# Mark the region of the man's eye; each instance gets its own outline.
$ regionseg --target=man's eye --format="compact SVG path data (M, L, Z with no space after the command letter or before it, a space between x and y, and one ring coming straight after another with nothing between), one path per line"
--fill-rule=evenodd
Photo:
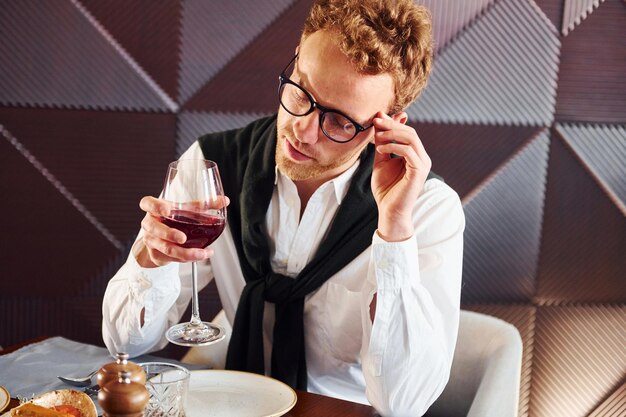
M344 117L338 114L332 112L328 112L325 116L325 127L327 131L335 134L344 135L353 135L355 128L354 124Z
M352 124L350 121L343 117L335 113L330 112L326 114L328 119L330 123L336 128L344 130L349 130Z
M298 89L295 89L294 94L295 99L299 102L302 103L308 102L309 101L307 96L304 93L304 92Z

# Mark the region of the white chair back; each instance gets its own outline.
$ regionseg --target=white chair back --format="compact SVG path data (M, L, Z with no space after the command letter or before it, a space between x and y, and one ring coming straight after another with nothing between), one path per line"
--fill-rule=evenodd
M427 417L517 417L518 411L522 354L522 342L518 330L512 325L504 321L488 315L467 311L461 311L458 337L449 381L442 394L428 411Z

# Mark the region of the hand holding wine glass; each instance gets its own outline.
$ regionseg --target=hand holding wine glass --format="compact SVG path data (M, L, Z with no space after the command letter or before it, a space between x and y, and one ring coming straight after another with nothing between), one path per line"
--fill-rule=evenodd
M177 242L182 253L188 253L185 248L204 249L219 237L226 225L226 210L227 200L224 194L217 165L211 161L190 159L176 161L169 164L163 191L162 204L158 205L162 224L158 225L153 220L147 227L154 229L152 235L171 236L170 242ZM207 322L202 322L199 316L197 281L197 267L194 260L192 266L192 316L189 323L182 323L172 326L165 335L170 342L185 346L196 346L214 343L224 338L224 329ZM177 255L171 245L165 243L164 256ZM176 233L172 233L171 229L177 229L186 235L184 242ZM149 213L146 217L153 215Z
M150 196L144 196L140 202L140 208L147 213L141 223L142 233L142 244L136 248L135 257L139 265L145 268L151 268L164 266L172 262L182 263L205 260L212 255L212 249L187 248L183 246L187 238L184 232L170 227L163 223L163 218L169 216L171 206L169 202Z

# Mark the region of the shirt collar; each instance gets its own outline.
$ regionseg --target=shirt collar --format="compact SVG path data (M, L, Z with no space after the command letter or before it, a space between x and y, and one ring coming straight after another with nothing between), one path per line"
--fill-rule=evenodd
M331 180L323 184L322 186L328 185L333 187L336 200L339 206L347 193L350 183L350 181L360 164L360 158L358 158L354 164L348 169L338 176ZM279 179L279 175L284 179L292 182L292 180L285 175L282 174L277 166L275 166L275 180L274 185L276 185Z

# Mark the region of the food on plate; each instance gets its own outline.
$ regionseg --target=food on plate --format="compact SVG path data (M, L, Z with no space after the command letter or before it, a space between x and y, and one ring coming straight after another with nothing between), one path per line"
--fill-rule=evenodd
M97 417L97 413L95 405L88 395L82 392L74 390L58 390L44 394L29 401L15 408L11 412L11 416L28 417Z
M76 415L68 413L59 411L53 409L44 407L30 403L25 403L11 411L11 416L30 417L73 417Z

